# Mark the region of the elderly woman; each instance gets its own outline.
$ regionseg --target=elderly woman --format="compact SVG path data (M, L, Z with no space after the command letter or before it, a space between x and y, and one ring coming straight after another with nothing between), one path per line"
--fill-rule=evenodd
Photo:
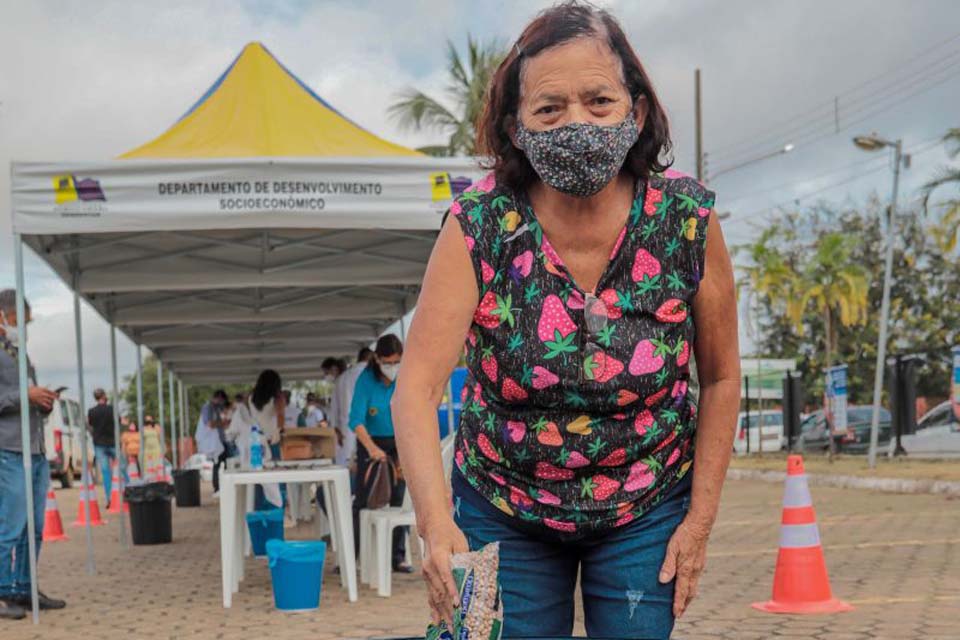
M714 194L695 180L666 168L670 142L666 116L648 77L617 21L606 12L572 2L545 11L526 28L494 75L478 130L479 150L491 159L493 172L455 200L437 242L427 270L393 406L401 457L427 551L424 568L433 616L449 618L456 595L450 572L450 555L499 540L506 636L568 636L573 626L575 587L579 571L587 632L592 636L664 638L695 596L731 450L740 394L735 295L731 264L713 208ZM464 341L471 378L456 444L452 513L447 500L438 445L436 407ZM698 403L688 389L695 354L701 392Z

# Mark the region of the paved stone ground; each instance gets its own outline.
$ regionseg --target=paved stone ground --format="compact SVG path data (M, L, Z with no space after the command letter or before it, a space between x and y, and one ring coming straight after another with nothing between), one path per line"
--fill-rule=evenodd
M765 483L729 480L709 550L708 566L698 599L677 626L674 638L726 638L739 640L784 637L842 640L869 639L956 639L960 601L960 500L944 496L882 494L855 490L812 487L834 592L856 606L855 612L826 616L776 616L755 611L748 604L770 596L777 545L781 487ZM320 610L309 613L284 614L273 610L267 563L249 559L246 578L231 610L221 608L218 511L206 495L203 508L174 510L174 544L154 547L120 548L116 516L110 516L108 525L94 530L97 575L86 575L83 530L70 527L76 513L77 491L56 492L71 540L45 545L41 563L41 586L47 592L70 601L67 610L42 613L40 627L27 621L0 623L0 636L6 640L88 638L99 640L269 637L277 640L390 637L422 634L427 613L419 576L395 576L393 598L383 599L364 589L357 604L349 604L335 574L326 574ZM304 525L289 537L309 537L312 528Z

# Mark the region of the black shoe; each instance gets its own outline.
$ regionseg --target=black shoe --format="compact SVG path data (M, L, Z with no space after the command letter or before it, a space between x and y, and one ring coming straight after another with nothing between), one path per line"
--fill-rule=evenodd
M414 573L414 568L408 564L403 563L393 566L393 573L410 574Z
M10 600L0 599L0 619L15 620L23 619L26 615L26 611L22 607Z
M65 601L48 597L42 592L38 592L38 602L40 610L50 610L63 609L66 605ZM32 608L31 595L27 594L22 596L17 596L9 600L25 608Z

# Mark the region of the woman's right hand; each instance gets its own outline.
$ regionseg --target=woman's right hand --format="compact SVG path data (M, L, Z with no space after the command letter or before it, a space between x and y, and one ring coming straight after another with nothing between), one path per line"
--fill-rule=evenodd
M376 461L380 461L386 458L387 456L386 452L378 446L374 445L369 449L368 453L371 458Z
M454 553L469 552L469 546L465 536L450 516L446 515L434 524L426 524L421 528L418 524L418 530L425 543L425 555L423 561L423 574L428 590L428 597L433 621L436 625L442 620L453 621L453 609L458 603L459 593L453 577L451 558Z

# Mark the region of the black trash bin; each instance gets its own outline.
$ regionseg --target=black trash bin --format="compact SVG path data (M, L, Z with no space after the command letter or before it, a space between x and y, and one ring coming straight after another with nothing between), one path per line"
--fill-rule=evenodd
M130 506L130 518L133 544L138 545L167 544L172 542L172 516L171 499L175 489L168 483L150 483L143 485L126 487L124 491L124 499Z
M176 503L178 507L197 507L201 506L201 480L200 471L196 469L189 469L185 470L177 470L173 472L174 487L176 499Z

